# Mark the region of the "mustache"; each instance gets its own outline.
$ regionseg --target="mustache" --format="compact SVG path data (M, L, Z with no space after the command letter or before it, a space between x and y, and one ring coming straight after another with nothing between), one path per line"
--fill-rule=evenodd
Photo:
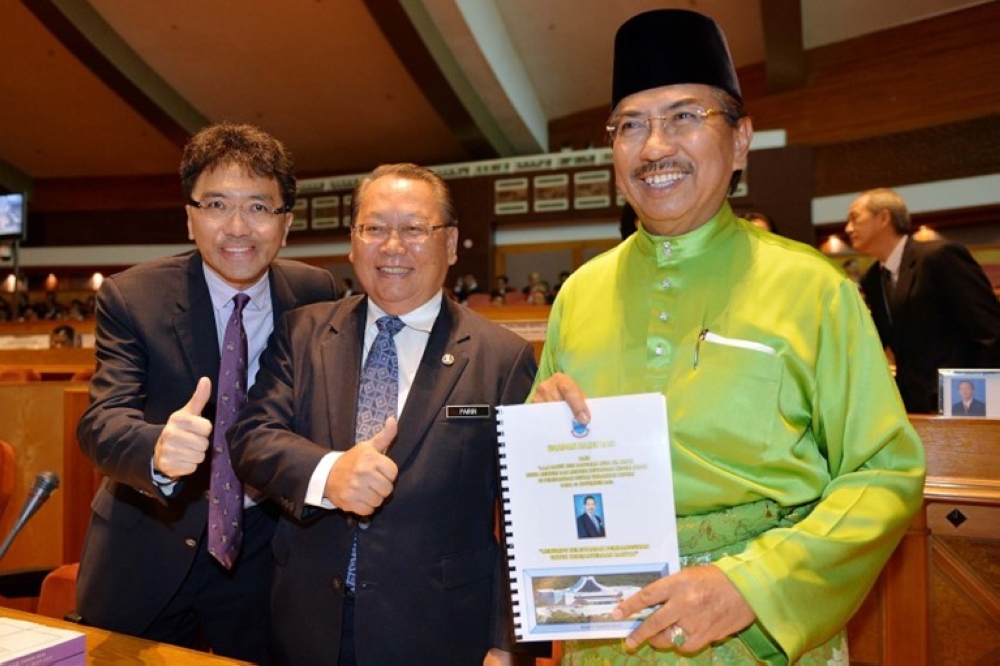
M678 160L670 158L666 158L653 163L647 163L633 170L632 177L636 179L643 179L648 175L657 171L674 170L682 171L686 172L690 171L689 165L683 164Z

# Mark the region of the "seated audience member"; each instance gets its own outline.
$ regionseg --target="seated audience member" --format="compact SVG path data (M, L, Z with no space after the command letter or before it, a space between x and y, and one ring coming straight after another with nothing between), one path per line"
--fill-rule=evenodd
M528 282L526 286L522 288L522 292L526 297L530 295L535 286L542 280L540 272L531 272L528 277Z
M355 294L354 284L352 278L348 277L342 278L342 289L341 293L343 297L351 296Z
M69 348L79 346L75 329L71 326L67 325L60 325L51 330L49 341L49 347L53 349L60 348Z
M469 296L476 294L481 292L477 279L473 274L466 274L459 277L453 290L456 300L462 304L468 304Z
M85 319L84 306L83 302L77 298L71 299L71 301L66 313L66 319L70 320L79 321Z
M491 291L491 296L496 295L505 296L510 290L508 277L505 275L497 275L494 280L494 287Z
M556 284L552 288L551 293L552 299L556 296L566 280L571 275L571 271L564 270L559 273L558 280Z
M44 302L39 305L39 315L41 319L50 320L56 320L62 318L63 308L58 302L56 293L52 291L47 291Z
M540 280L531 286L532 287L527 296L527 303L534 305L545 305L551 303L551 297L548 281Z
M766 231L776 234L778 234L777 226L771 217L763 212L755 211L751 211L744 214L742 217L755 226Z

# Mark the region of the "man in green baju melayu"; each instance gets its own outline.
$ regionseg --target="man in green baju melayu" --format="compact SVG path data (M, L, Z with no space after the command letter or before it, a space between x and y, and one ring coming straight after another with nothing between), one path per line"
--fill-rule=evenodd
M618 246L584 265L567 280L553 306L532 400L567 400L578 420L589 421L585 398L654 391L664 393L668 408L673 480L677 513L682 570L654 582L620 604L615 613L622 618L648 606L659 606L626 640L574 641L564 645L564 664L848 664L844 625L860 604L921 504L925 465L922 445L906 416L870 317L855 284L814 249L760 230L734 215L726 197L746 163L752 132L724 36L712 19L686 10L659 10L632 17L616 36L610 132L617 188L638 214L638 230Z

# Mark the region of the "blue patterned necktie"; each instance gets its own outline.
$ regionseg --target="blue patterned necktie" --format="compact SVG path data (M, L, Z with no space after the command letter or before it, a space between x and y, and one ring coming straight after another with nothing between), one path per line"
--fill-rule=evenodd
M219 375L217 385L217 396L216 415L212 438L208 542L209 552L227 569L231 568L238 554L242 541L243 487L232 467L226 433L247 401L247 374L248 356L247 339L242 320L242 311L251 298L243 292L234 296L235 305L224 332Z
M355 443L369 440L383 428L387 418L396 415L398 398L398 358L393 337L405 326L401 319L394 316L382 316L376 322L378 333L370 349L362 372L358 393ZM351 590L355 590L357 550L356 536L353 545L346 578L347 587Z

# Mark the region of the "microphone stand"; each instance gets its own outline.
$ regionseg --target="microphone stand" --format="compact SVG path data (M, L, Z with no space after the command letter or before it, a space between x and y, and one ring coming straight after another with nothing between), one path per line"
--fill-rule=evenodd
M37 476L19 516L0 548L0 561L5 556L16 537L27 522L48 499L59 486L59 476L53 472L41 472Z

